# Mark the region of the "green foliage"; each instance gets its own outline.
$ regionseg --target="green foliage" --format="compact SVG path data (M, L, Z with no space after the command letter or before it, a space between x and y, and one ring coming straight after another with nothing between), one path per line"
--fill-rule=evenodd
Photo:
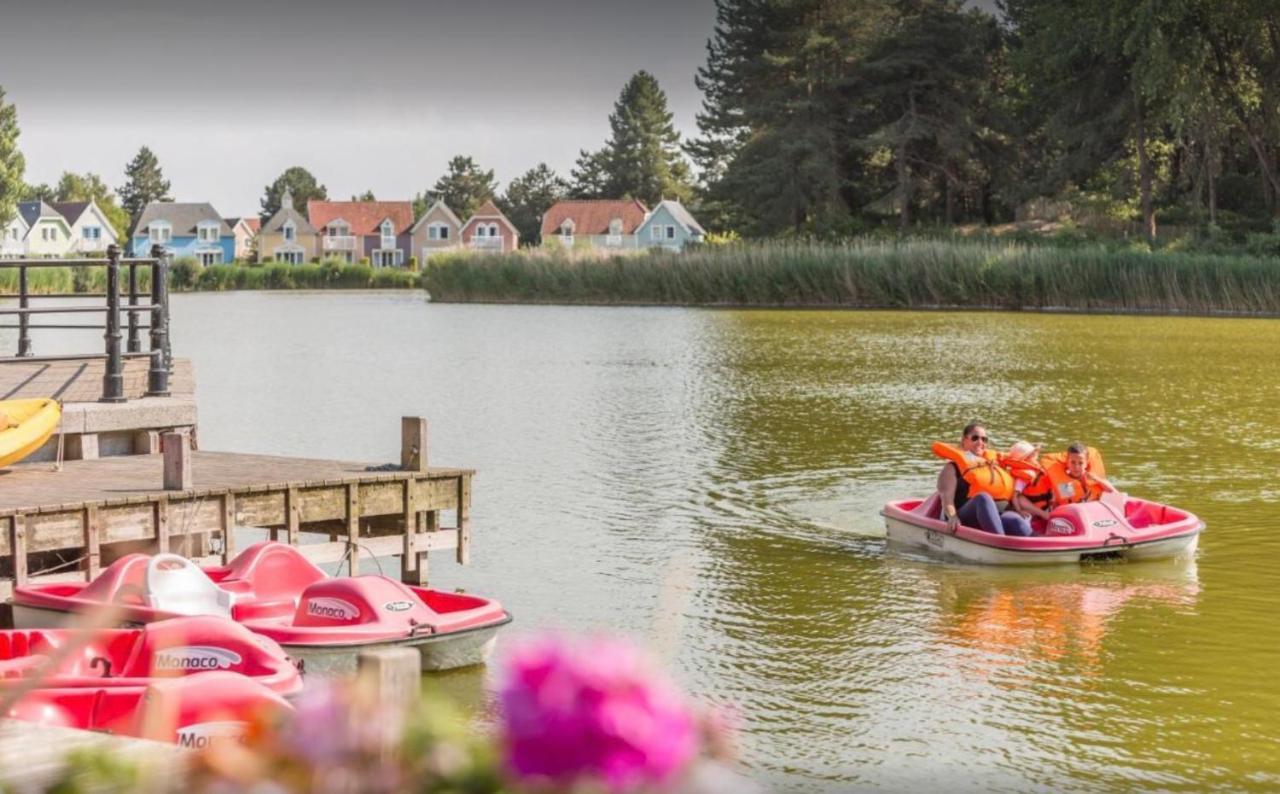
M307 169L300 166L294 166L287 169L269 185L264 190L264 195L260 202L260 220L264 225L281 209L282 199L286 193L290 194L292 207L305 217L307 213L307 202L311 200L328 200L328 195L325 186L318 183L316 179Z
M438 179L433 188L415 197L415 216L420 218L435 200L441 199L464 223L485 200L494 196L498 189L493 170L483 171L471 156L454 156L449 162L446 173Z
M51 186L47 183L41 183L37 184L30 184L24 185L20 195L20 201L37 201L52 202L57 200L57 191L55 187Z
M172 201L170 194L170 182L165 180L156 155L147 146L142 146L137 154L127 165L125 170L126 184L118 190L121 206L129 215L129 229L124 233L130 233L147 205L154 201Z
M501 208L519 232L521 242L535 246L540 240L541 217L551 206L568 195L569 185L544 163L540 163L510 183L501 201Z
M15 106L5 100L5 91L0 86L0 232L4 231L17 214L17 205L25 185L23 178L25 170L25 159L18 147L17 141L20 133Z
M64 171L55 189L55 200L61 202L93 201L106 217L118 239L124 240L130 229L130 219L128 213L119 205L113 192L97 174L91 173L79 174Z
M694 305L919 308L959 307L1208 313L1280 314L1280 271L1273 258L1176 253L1089 244L1057 246L986 239L952 239L897 241L865 238L846 243L786 242L710 245L681 254L667 252L602 258L542 254L442 256L422 276L423 285L437 301L498 301Z
M412 271L389 268L372 268L366 265L350 265L338 260L327 260L319 264L292 265L284 263L267 263L253 267L229 265L216 265L200 268L179 282L175 265L171 286L176 290L205 291L321 289L410 289L419 287L419 275Z
M367 190L362 193L353 195L352 194L351 201L356 202L372 202L377 200L373 190Z
M182 256L175 260L169 272L169 286L175 290L191 289L201 276L202 266L193 256Z
M637 198L651 206L666 198L687 201L692 192L688 165L681 153L680 134L675 130L665 95L654 76L641 70L631 77L623 89L609 118L611 137L602 150L591 153L583 151L574 172L574 193L580 197Z

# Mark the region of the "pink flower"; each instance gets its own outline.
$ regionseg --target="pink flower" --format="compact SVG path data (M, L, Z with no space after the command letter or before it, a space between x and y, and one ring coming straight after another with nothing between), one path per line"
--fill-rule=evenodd
M700 738L696 715L670 680L650 669L634 646L618 640L598 639L576 644L549 638L528 643L512 653L499 695L503 724L503 738L509 767L518 777L568 785L585 778L598 780L614 793L670 783L698 755Z

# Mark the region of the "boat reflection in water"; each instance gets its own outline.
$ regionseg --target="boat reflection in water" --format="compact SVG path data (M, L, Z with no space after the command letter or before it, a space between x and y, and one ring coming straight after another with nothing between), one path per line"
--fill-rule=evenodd
M939 570L937 635L945 644L963 650L963 665L973 673L989 677L998 671L1004 676L1020 666L1033 673L1028 663L1063 663L1082 676L1102 674L1106 657L1104 642L1111 627L1124 615L1159 608L1183 614L1194 614L1200 590L1194 559L1167 562L1045 570L1032 572L1001 569L945 568Z

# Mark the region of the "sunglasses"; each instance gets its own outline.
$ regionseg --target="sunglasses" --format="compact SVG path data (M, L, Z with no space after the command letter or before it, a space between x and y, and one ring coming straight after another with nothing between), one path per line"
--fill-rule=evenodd
M980 441L984 443L988 442L988 437L984 435L975 434L970 434L969 439L970 441L975 443Z

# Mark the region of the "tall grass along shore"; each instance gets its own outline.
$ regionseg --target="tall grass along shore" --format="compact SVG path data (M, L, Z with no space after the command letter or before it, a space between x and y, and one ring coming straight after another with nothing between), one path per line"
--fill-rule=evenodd
M1261 315L1280 316L1280 258L1145 250L1097 246L1060 246L989 239L962 239L893 241L865 239L842 243L772 242L709 246L681 253L655 252L609 256L567 256L534 249L514 254L448 254L434 257L422 272L344 264L175 266L171 283L174 290L337 289L425 288L435 301L579 304L629 304L758 307L957 308ZM29 282L34 292L101 291L102 270L69 268L32 269ZM0 294L16 292L17 272L0 269Z
M421 279L435 301L469 301L774 307L959 308L1264 315L1280 315L1280 259L1120 249L1097 246L1063 247L984 239L886 241L869 239L840 243L771 242L710 246L681 253L654 253L606 258L565 258L537 252L500 256L460 256L434 260Z

